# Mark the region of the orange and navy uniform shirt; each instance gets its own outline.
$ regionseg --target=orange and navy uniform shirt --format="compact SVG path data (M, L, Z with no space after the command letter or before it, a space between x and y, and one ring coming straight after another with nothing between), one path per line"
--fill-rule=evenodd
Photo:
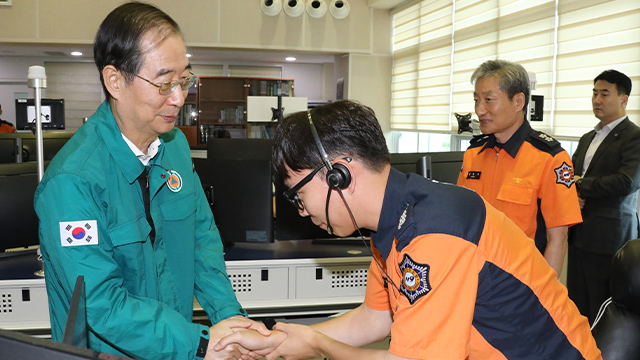
M463 166L457 184L475 191L496 208L503 212L521 228L529 238L534 239L540 252L544 254L547 242L546 229L561 226L571 226L582 222L577 193L573 181L574 171L570 157L558 141L541 132L532 129L526 120L504 145L500 145L493 134L474 138L464 155Z
M364 305L376 310L392 312L393 319L389 351L396 356L415 359L481 360L492 359L530 360L551 359L602 359L586 320L568 297L566 288L558 282L556 274L530 240L514 223L472 191L456 186L429 181L415 174L407 175L391 169L377 231L371 237L375 256L385 271L373 260L370 266Z
M0 133L11 133L15 132L16 129L14 125L6 121L0 119Z

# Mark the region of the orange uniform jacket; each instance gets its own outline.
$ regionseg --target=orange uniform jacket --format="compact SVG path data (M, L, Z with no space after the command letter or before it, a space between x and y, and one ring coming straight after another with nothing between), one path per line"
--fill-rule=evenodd
M14 125L10 123L0 119L0 133L11 133L15 132L16 129Z
M567 152L563 150L558 141L541 132L532 129L526 120L522 125L502 147L498 147L495 136L491 135L474 138L464 156L463 165L457 184L474 190L497 209L503 212L521 228L529 238L534 239L539 250L544 254L547 242L546 229L561 226L570 226L582 222L576 189L573 185L573 165Z
M390 352L401 357L417 359L471 360L480 359L564 359L601 359L587 321L568 297L566 288L558 282L557 276L532 243L515 224L476 194L460 187L432 182L415 174L406 175L391 169L377 232L371 236L375 256L386 270L386 275L373 260L369 270L365 304L374 310L393 311Z

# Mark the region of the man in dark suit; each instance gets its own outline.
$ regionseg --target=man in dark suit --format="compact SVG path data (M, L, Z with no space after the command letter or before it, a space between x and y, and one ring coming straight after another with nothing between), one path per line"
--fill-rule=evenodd
M640 128L626 117L626 109L631 89L631 81L629 77L615 70L606 70L595 78L592 99L593 112L600 121L593 130L583 135L572 158L575 169L575 182L582 211L583 223L571 228L569 242L567 284L570 297L577 305L581 313L589 318L591 324L595 318L600 306L610 295L609 281L612 256L629 240L639 237L639 224L637 210L638 189L640 189Z

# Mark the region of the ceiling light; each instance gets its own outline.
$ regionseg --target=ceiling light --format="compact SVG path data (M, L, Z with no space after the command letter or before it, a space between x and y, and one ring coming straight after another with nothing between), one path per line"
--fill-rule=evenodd
M267 15L271 16L275 16L279 14L281 12L282 8L282 0L260 0L260 5L263 12Z
M324 16L325 15L327 10L327 6L324 0L308 0L306 6L306 10L308 14L312 17L316 18L320 18Z
M186 53L186 57L189 58L193 57L192 56L192 54L188 53Z
M296 58L294 57L286 57L285 60L288 61L296 61Z
M339 19L343 19L347 17L350 11L350 6L348 1L346 0L333 0L331 3L330 7L330 11L334 18Z
M284 10L286 14L292 17L297 17L301 15L304 11L304 5L302 0L285 0L284 6Z
M71 55L74 56L81 56L83 55L82 52L76 51L71 52Z

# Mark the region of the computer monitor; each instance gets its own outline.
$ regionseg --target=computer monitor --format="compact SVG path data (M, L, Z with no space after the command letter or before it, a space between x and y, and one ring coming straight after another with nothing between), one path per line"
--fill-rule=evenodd
M41 109L42 129L65 129L65 122L64 99L41 99ZM16 130L31 130L34 128L36 119L36 109L34 99L15 99L16 123Z
M253 242L264 243L273 242L273 195L271 161L272 139L247 139L211 138L207 145L207 160L194 161L197 172L208 195L215 221L222 237L223 241L227 246L237 242Z
M2 236L0 236L0 252L4 252L8 249L24 249L39 245L38 228L38 219L34 209L34 194L39 181L36 161L28 163L0 164L0 226L2 230Z
M52 160L53 158L73 135L71 132L45 132L43 135L43 160ZM23 142L23 161L37 161L37 151L36 138L31 134L24 134Z
M22 151L21 139L19 144L15 139L20 138L20 135L16 133L0 133L0 164L9 163L15 163L17 155Z
M0 133L0 164L7 163L15 163L18 155L18 147L19 143L21 147L21 162L30 162L37 161L37 148L35 135L29 132L21 132L19 133ZM51 160L73 135L71 132L43 132L43 160Z
M5 359L38 360L42 359L53 360L107 359L125 359L116 355L111 355L101 354L93 350L80 348L46 339L39 338L18 332L0 329L0 358Z
M455 151L451 152L439 152L417 153L391 153L391 167L405 173L419 173L433 180L447 183L456 184L458 176L462 167L464 151ZM426 156L428 160L427 163L431 162L427 169L421 169L421 165L424 164L423 160Z

